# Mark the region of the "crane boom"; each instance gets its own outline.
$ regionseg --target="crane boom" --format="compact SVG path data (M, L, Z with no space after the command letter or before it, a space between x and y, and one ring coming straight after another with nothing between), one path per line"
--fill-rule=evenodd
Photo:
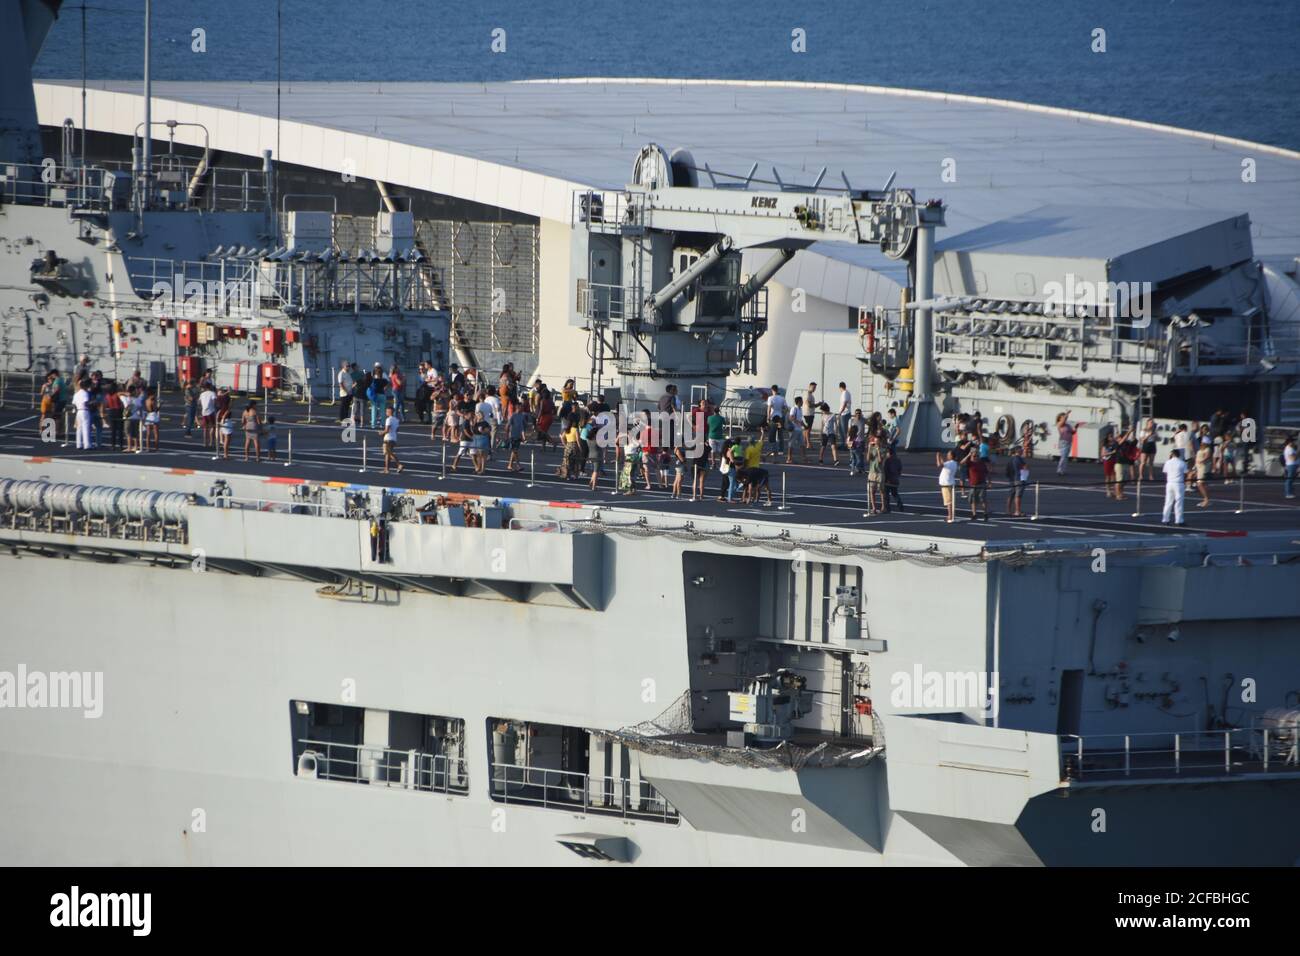
M781 185L776 189L754 188L754 171L733 185L719 185L719 174L705 166L711 186L698 185L697 168L672 159L652 143L638 153L631 184L624 190L580 193L575 204L575 254L587 263L578 298L579 319L592 335L592 389L605 387L604 362L613 360L620 396L639 408L656 401L666 379L676 384L683 395L701 387L710 398L721 398L729 372L754 370L755 345L767 328L765 285L799 249L825 242L876 246L889 258L908 261L911 278L910 298L926 303L932 296L934 229L944 224L944 206L938 201L918 203L912 190L889 185L883 190L820 189L824 169L813 186ZM915 308L914 362L917 371L914 399L930 399L932 358L929 307ZM769 249L775 252L752 276L742 275L741 252L747 249Z

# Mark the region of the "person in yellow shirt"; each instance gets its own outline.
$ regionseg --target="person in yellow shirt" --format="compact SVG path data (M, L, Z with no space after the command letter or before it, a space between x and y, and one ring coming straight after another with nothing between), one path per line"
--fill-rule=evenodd
M751 442L745 449L744 454L745 468L750 469L759 467L762 460L762 451L764 444L764 440L760 437Z
M580 457L578 416L572 414L567 421L562 435L564 452L560 472L560 476L568 480L572 480L580 476L582 471Z

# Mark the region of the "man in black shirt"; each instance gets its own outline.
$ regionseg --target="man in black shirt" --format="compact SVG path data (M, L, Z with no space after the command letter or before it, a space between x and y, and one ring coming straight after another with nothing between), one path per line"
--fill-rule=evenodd
M886 457L883 464L884 504L884 512L888 513L890 509L890 502L891 496L897 504L897 510L901 513L906 512L899 493L902 474L902 463L893 446L888 444Z

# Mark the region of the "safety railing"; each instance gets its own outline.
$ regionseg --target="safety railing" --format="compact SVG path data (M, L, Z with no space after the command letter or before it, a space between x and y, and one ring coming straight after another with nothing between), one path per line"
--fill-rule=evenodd
M605 191L578 190L572 194L571 225L584 225L592 232L618 232L630 226L638 226L642 221L642 213L644 206L644 196L640 193L629 193L615 190Z
M303 739L297 741L300 752L297 763L297 776L312 779L347 782L426 792L464 795L468 793L469 783L467 762L463 759L411 749L400 749Z
M578 310L581 315L599 324L637 320L641 313L642 287L594 283L581 279L578 288Z
M57 165L51 160L40 164L0 164L0 168L13 165L15 174L0 176L0 202L79 208L96 211L128 207L131 201L131 163L107 162L93 166ZM155 194L154 205L177 206L215 211L249 211L263 208L267 198L266 177L262 170L227 167L206 167L196 183L194 178L199 162L183 162L174 155L162 154L151 165L151 177Z
M492 768L491 798L497 802L669 823L677 823L679 814L650 783L626 778L520 765L493 763Z
M1103 779L1225 776L1261 774L1279 772L1300 773L1300 732L1295 728L1254 726L1217 731L1124 734L1066 735L1061 736L1061 779L1078 781Z
M181 261L143 257L130 259L132 287L141 295L156 295L152 309L159 316L200 319L257 319L265 312L299 308L310 310L383 310L436 311L443 307L434 290L439 285L435 269L426 263L367 261L298 262L265 260L244 255L207 261Z
M82 167L54 165L50 163L38 164L19 164L12 167L14 172L0 177L0 202L22 204L99 209L111 208L113 198L105 188L104 173L111 171L105 166ZM129 190L118 193L120 201L124 203L129 194ZM0 162L0 169L6 165Z
M995 361L1014 362L1018 369L1035 366L1073 369L1085 374L1091 367L1097 376L1110 378L1116 370L1131 369L1136 372L1144 368L1166 372L1169 345L1162 330L1156 333L1134 319L1105 316L1058 316L1026 311L1001 313L941 312L935 318L935 355L940 361L955 365Z

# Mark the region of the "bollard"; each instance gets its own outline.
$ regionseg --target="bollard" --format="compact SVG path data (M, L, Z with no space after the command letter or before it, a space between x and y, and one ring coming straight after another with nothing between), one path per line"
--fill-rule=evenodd
M1039 520L1040 500L1041 482L1035 481L1035 510L1034 514L1030 519L1031 521L1035 521Z
M1137 481L1135 510L1130 517L1137 518L1141 516L1141 505L1142 479L1140 473Z
M1237 480L1239 485L1239 506L1235 513L1238 514L1243 514L1245 511L1245 503L1244 499L1245 495L1245 475L1243 474L1238 476Z
M368 436L363 436L363 445L362 466L359 470L359 472L364 473L366 469L368 454Z
M309 384L306 389L307 397L307 416L305 422L307 424L313 424L312 409L312 390Z
M535 486L535 450L530 453L530 481L526 487L531 488Z
M69 429L69 416L72 410L64 408L63 427L64 440L61 447L67 448L69 444L69 438L70 434Z
M783 470L781 477L781 504L779 510L783 511L787 510L786 501L786 474Z
M447 446L445 440L441 447L441 474L438 480L445 480L447 471L447 464L446 460L447 454Z
M289 467L292 465L293 435L292 431L289 431L287 435L287 458L284 467Z

